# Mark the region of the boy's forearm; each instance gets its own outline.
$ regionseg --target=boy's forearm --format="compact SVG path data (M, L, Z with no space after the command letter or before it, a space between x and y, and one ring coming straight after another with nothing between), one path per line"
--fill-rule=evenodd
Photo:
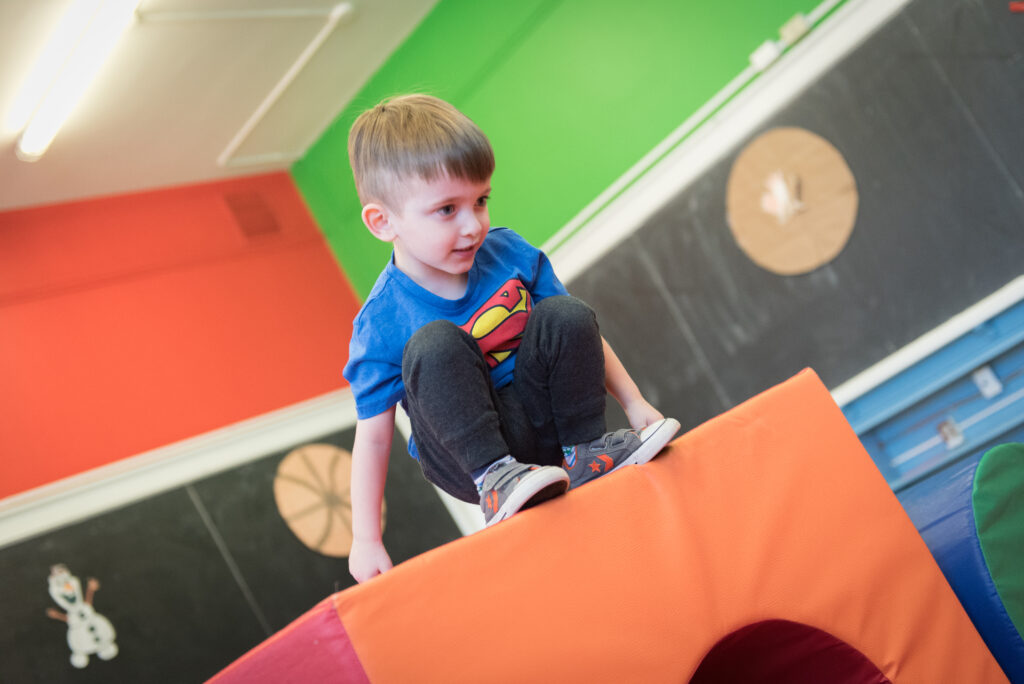
M355 540L380 541L382 536L381 521L381 508L394 427L394 407L383 414L367 420L361 420L357 424L353 453L351 493L353 536Z
M646 400L606 340L602 339L605 357L605 377L606 387L623 408L631 427L638 430L665 418L662 414Z
M605 360L605 385L610 394L623 406L643 398L639 389L607 341L602 337Z

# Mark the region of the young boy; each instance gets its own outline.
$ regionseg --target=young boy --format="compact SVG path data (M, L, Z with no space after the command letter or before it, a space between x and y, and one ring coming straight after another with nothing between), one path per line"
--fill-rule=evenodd
M393 245L393 255L356 318L345 375L356 398L358 416L352 466L353 541L349 569L359 583L389 569L392 564L381 540L381 505L397 403L401 402L413 425L409 448L428 480L459 499L481 504L487 526L622 466L648 462L679 429L678 421L664 418L642 395L600 333L593 310L569 295L554 273L546 256L507 228L490 228L487 205L495 159L489 141L474 123L445 101L419 94L386 100L357 118L349 134L349 154L366 226L375 237ZM605 389L621 403L633 428L605 434Z

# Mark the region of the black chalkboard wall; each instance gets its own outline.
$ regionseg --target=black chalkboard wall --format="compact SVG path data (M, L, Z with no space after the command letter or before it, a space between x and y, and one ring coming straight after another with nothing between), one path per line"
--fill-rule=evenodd
M306 547L288 528L275 505L274 478L290 448L221 473L0 549L0 576L4 581L3 610L0 614L0 683L198 683L206 680L334 592L355 584L347 569L347 559L324 556ZM423 478L417 463L406 454L406 442L395 432L385 493L388 506L384 540L395 564L459 537L459 532L438 496ZM71 666L66 623L47 616L45 610L58 607L47 591L50 567L61 562L86 586L89 576L100 581L93 606L114 625L119 651L115 658L105 661L93 656L83 670ZM354 435L352 428L314 440L351 451Z
M657 213L637 233L568 285L571 291L595 307L605 335L650 400L690 428L809 366L815 369L829 388L838 385L1024 273L1024 14L1010 14L1007 3L976 0L916 0ZM844 155L857 180L860 202L856 226L844 251L831 263L803 276L778 276L757 266L737 247L726 221L725 194L730 168L742 148L763 131L780 126L799 126L826 138Z

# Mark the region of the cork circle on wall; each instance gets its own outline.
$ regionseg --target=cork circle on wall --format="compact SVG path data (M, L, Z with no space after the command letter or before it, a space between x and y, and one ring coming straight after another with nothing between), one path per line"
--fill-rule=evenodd
M279 464L273 486L278 511L289 528L304 545L321 554L333 557L347 557L353 540L351 519L351 452L328 444L308 444L292 450Z
M833 260L846 245L855 224L858 204L858 195L854 176L839 151L825 139L804 129L785 127L770 130L757 137L737 157L729 176L726 197L728 223L736 242L749 258L763 268L781 275L796 275L809 272Z

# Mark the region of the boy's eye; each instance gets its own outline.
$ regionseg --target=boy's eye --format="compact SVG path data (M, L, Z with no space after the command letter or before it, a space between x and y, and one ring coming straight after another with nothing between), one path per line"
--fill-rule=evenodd
M441 206L437 211L440 215L445 216L449 216L455 213L455 206L452 204Z
M487 204L489 200L489 195L484 195L477 200L477 206L482 207L487 206Z

